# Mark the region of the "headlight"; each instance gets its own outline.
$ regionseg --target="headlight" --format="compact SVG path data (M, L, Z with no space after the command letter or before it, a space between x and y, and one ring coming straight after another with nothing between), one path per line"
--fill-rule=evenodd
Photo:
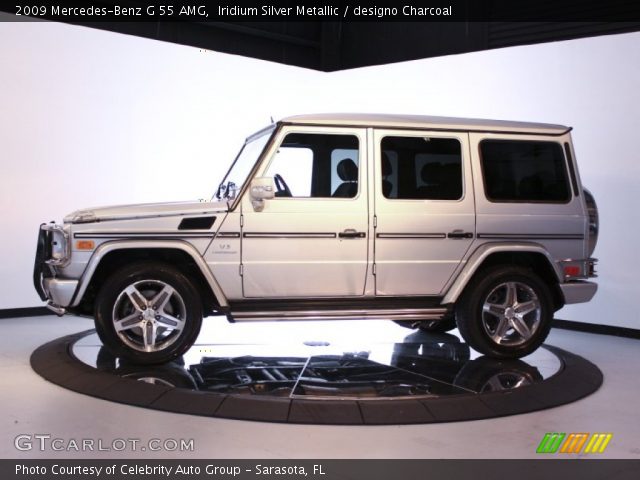
M51 239L51 259L58 261L64 260L66 255L66 241L65 237L63 233L59 231L53 231Z
M70 247L68 239L68 234L62 226L54 224L48 224L41 227L41 228L49 233L50 245L50 258L46 260L46 263L56 266L66 264L70 256Z

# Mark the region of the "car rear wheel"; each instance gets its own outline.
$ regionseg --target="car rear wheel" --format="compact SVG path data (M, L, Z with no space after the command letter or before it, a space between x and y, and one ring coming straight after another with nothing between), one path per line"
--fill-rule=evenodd
M481 353L496 358L518 358L529 354L538 348L546 338L550 329L554 311L550 288L533 272L522 267L500 266L485 270L471 281L456 306L456 321L461 335L471 347Z
M95 316L96 330L105 347L115 355L139 364L155 364L168 362L185 353L194 343L200 330L202 319L202 306L197 289L185 275L170 265L153 262L145 262L128 266L112 274L104 283L96 299Z

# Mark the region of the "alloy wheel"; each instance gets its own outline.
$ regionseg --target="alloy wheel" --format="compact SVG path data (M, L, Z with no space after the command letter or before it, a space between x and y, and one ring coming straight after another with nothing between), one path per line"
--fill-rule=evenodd
M171 285L159 280L140 280L126 287L118 296L114 304L112 315L113 325L116 333L123 343L133 349L143 352L157 352L165 349L175 342L184 328L187 316L187 312L183 298Z
M510 281L497 285L487 296L482 307L482 325L486 333L494 343L507 346L517 346L526 343L536 332L540 324L542 311L540 301L534 290L527 284L515 281Z

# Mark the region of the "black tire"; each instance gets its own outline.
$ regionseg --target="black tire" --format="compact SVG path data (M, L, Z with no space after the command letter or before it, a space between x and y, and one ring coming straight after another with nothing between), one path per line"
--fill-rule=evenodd
M494 358L518 358L528 355L539 347L545 340L550 330L554 312L552 296L549 288L542 279L533 272L522 267L506 266L495 266L482 271L475 275L456 304L456 321L460 333L469 346L481 353ZM483 312L485 301L498 311L505 305L522 305L516 308L504 308L503 314ZM537 305L535 310L523 315L517 311L520 307L525 312L524 304L530 308ZM506 295L515 290L515 300L509 303ZM496 302L505 300L499 307ZM518 328L526 333L521 333ZM504 331L504 335L499 334Z
M95 323L97 333L105 347L114 355L125 359L134 364L157 364L169 362L184 354L194 343L199 333L202 321L202 303L197 289L184 274L170 265L157 262L140 262L125 267L115 272L103 283L95 302ZM119 334L115 326L116 321L124 327Z
M455 317L451 316L440 320L428 320L418 321L398 320L393 322L403 327L414 330L418 329L424 332L431 333L445 333L456 328L456 322Z

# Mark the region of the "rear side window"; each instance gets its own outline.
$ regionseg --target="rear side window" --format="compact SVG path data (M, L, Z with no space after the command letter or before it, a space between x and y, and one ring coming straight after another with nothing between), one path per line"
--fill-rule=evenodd
M485 140L480 143L481 159L486 196L490 201L499 202L524 202L565 203L570 200L570 191L564 154L561 145L555 142L533 141Z
M380 146L381 150L382 194L389 199L459 200L463 194L461 145L458 140L447 138L388 136L383 138Z

